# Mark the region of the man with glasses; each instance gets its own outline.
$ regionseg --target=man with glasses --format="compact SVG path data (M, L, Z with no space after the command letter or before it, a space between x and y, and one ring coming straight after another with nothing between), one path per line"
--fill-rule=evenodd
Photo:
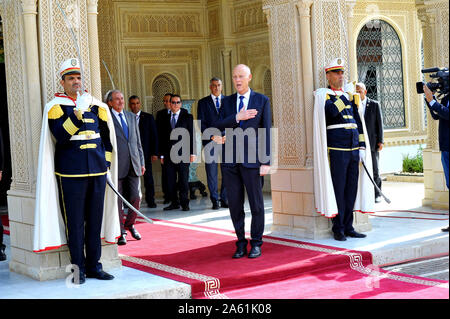
M161 138L161 164L165 165L167 170L168 190L170 198L171 204L163 209L170 210L179 209L181 204L182 211L189 211L189 164L195 160L193 140L193 116L186 111L188 110L181 108L182 102L180 95L172 95L170 102L171 102L170 113L165 119L161 128L162 137ZM174 139L170 138L172 134Z

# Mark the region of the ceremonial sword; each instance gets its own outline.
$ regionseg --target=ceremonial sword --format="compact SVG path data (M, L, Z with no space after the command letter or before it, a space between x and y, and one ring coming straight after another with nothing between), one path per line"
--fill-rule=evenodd
M127 206L132 210L146 221L149 223L153 224L153 220L147 217L138 210L125 199L118 191L110 178L110 176L107 176L107 183L111 188L120 198L126 205Z
M73 29L74 29L70 21L67 17L58 0L55 1L62 14L66 22L66 24L72 36L75 48L77 52L80 65L80 71L83 76L84 73L83 65L77 39ZM126 200L118 191L109 176L107 176L107 183L111 188L129 208L148 222L153 224L153 221L144 215ZM112 77L106 65L103 60L103 63L107 71L114 88L114 82L112 81ZM83 92L83 81L81 84L81 92Z
M391 202L382 192L381 190L375 182L369 173L369 172L366 166L365 165L364 161L361 161L364 168L370 180L376 189L388 204L392 203Z

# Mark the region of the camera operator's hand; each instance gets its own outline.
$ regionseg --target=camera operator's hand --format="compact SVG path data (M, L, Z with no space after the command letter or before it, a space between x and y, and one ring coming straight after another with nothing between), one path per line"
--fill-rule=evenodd
M425 97L428 103L430 103L434 98L432 91L430 90L426 84L424 86L424 91Z

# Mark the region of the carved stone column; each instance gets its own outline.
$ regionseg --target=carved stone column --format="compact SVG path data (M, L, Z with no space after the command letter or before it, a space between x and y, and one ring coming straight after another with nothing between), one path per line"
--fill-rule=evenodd
M300 22L301 42L301 47L303 83L303 91L305 108L304 108L306 132L306 156L305 167L313 167L313 111L314 97L313 99L314 84L312 80L314 75L313 72L312 46L311 39L311 7L314 1L310 0L299 0L297 4Z
M347 32L349 47L349 64L348 62L349 67L350 81L358 81L357 66L356 48L356 44L354 39L355 37L353 27L353 9L356 4L356 0L346 0L347 24Z
M98 13L97 10L98 4L98 0L87 0L87 20L88 24L89 46L90 67L91 79L92 95L96 97L97 99L102 100L100 63L99 46L98 32L97 17Z
M223 49L222 52L223 71L224 73L224 94L227 95L231 95L233 91L232 74L232 67L231 54L232 50L230 49Z
M31 133L32 143L33 161L34 167L37 167L38 161L39 143L39 139L41 124L41 117L42 113L41 108L41 90L39 72L39 56L36 19L37 13L37 0L22 0L23 16L25 35L25 43L26 63L28 91L28 104L30 113L29 116L32 134ZM33 185L35 184L36 178L36 174L33 177Z

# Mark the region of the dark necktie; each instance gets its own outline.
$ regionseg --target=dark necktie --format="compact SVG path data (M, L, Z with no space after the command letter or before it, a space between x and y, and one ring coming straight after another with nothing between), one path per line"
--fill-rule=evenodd
M244 106L243 99L246 97L242 96L239 96L240 101L239 108L239 112L241 111Z
M243 109L244 105L243 100L245 97L243 96L239 96L240 101L239 108L239 112ZM243 123L243 121L240 121L239 125L242 129Z
M127 125L123 118L123 114L121 113L119 113L119 115L121 123L122 128L126 138L128 141L129 135L128 127Z
M220 98L216 97L216 109L218 113L220 109L220 104L219 99Z
M174 129L176 125L176 114L174 113L172 114L171 125L172 129Z

